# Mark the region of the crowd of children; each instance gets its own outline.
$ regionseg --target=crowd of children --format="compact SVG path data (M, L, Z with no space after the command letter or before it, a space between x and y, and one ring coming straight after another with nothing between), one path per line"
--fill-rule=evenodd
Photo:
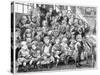
M50 11L45 12L47 13L41 11L39 15L37 16L33 15L29 16L22 16L21 20L19 22L16 26L16 45L16 49L18 53L16 56L17 56L16 60L18 64L19 65L23 64L25 67L28 62L29 62L30 66L32 64L39 64L43 62L43 64L53 62L55 62L55 59L57 59L57 63L59 61L60 57L60 55L69 55L74 57L74 59L76 55L78 58L78 62L80 62L81 56L81 52L84 51L83 40L85 37L85 36L89 31L89 27L87 23L81 19L76 17L76 15L72 13L63 13L62 11L58 12L57 12L54 10ZM29 18L30 16L30 20ZM50 61L47 61L48 60Z

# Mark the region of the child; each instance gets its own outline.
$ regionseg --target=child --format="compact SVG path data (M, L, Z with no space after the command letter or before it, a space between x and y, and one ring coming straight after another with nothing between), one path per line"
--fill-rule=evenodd
M52 52L54 57L56 58L56 62L58 62L60 57L59 54L61 54L61 50L60 39L58 38L54 41L56 42L52 48Z
M30 62L31 55L30 57L30 52L27 46L26 41L22 41L24 42L21 42L21 48L18 54L18 61L17 59L18 65L24 64L22 65L26 66L26 64L29 60Z
M32 16L31 19L32 17L32 22L30 23L32 28L37 28L35 27L39 26L37 22L37 16Z
M32 51L31 49L32 55L32 60L30 62L30 66L34 61L35 66L34 64L35 67L37 61L41 56L41 52L38 48L37 50L37 46L35 45L36 44L32 45Z
M67 30L66 25L67 24L62 24L64 25L60 25L58 29L60 32L60 33L65 34L66 32L66 28Z
M70 45L69 45L71 50L75 50L75 43L76 45L75 35L72 35L71 39L70 40Z
M25 40L28 38L32 38L32 33L31 29L27 28L29 29L26 29L26 30L23 37L24 37L24 41Z
M32 47L31 51L33 55L31 56L36 57L35 55L36 55L37 50L40 50L41 52L39 45L40 44L42 43L40 41L38 44L38 41L33 41L32 43Z
M47 33L49 29L48 30L48 25L46 20L43 21L43 25L42 30L43 28L43 33L47 34L45 33Z
M21 40L20 31L21 33L20 29L16 29L15 36L16 43L16 47L18 47L18 43L19 44Z
M67 55L69 48L67 42L68 44L68 40L65 36L64 38L63 36L61 44L61 49L63 53Z
M32 40L31 38L26 38L27 45L28 49L31 49L32 42L31 44Z
M60 39L58 37L55 41L55 43L52 48L52 52L55 53L57 52L55 51L61 51Z
M32 40L36 39L35 38L36 32L34 28L32 30Z
M76 41L77 41L75 45L75 50L78 51L78 55L77 66L80 66L81 59L81 55L83 51L83 46L82 37L79 33L76 37Z
M55 43L55 37L53 36L51 36L51 44L54 45Z
M51 45L49 36L45 36L47 37L44 37L44 42L43 51L44 53L43 54L47 56L50 56L50 53Z
M63 50L66 50L67 46L68 47L67 43L68 41L66 37L63 37L61 43L61 47L62 45Z
M37 35L35 37L38 41L42 41L41 40L43 37L42 31L37 31Z
M37 41L33 41L32 44L31 48L30 53L32 57L31 61L30 62L30 66L33 62L33 61L37 60L36 49L37 51Z

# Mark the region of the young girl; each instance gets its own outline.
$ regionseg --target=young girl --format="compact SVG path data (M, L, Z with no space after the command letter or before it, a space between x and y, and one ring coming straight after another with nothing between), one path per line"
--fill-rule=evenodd
M27 38L32 38L32 30L28 28L28 30L27 28L23 36L25 41Z

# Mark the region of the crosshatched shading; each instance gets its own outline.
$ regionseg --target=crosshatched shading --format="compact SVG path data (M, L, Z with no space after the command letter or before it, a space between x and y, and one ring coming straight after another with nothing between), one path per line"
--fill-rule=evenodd
M21 3L15 3L15 54L16 52L15 57L16 57L15 62L15 67L17 72L29 72L55 70L69 69L86 68L94 68L96 63L96 8L94 7L73 6L63 5L55 5L43 4L25 3L27 4ZM13 50L13 44L12 46L12 52ZM13 59L11 62L12 62L13 65ZM14 32L13 30L12 33ZM13 41L13 36L12 39Z

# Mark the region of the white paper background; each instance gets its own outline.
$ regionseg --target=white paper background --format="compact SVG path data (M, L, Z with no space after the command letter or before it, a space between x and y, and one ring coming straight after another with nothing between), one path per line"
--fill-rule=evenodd
M100 18L100 0L25 0L27 1L23 0L15 0L17 1L34 2L39 3L54 4L54 3L59 4L69 5L82 6L96 6L97 8L97 40L96 38L97 42L97 68L95 69L85 69L73 70L69 70L55 71L51 71L47 72L47 71L43 72L23 73L25 74L21 73L18 75L22 75L41 75L39 74L44 75L86 75L84 74L91 75L98 75L100 71L100 45L99 47L100 43L100 34L99 36L100 28L100 20L99 22ZM0 0L0 75L11 75L10 70L10 2L13 0Z

